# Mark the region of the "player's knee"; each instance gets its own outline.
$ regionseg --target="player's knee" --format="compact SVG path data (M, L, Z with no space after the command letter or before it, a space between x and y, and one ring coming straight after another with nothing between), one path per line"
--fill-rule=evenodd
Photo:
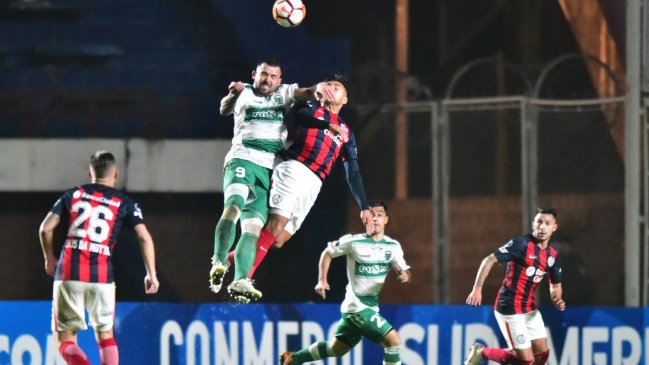
M263 226L263 222L261 219L257 218L249 218L247 219L242 219L241 224L241 228L242 232L254 234L254 235L259 236L261 230Z
M277 241L270 247L273 249L278 249L282 248L285 243L284 241L280 242L281 241Z
M401 345L401 340L399 335L397 331L393 328L386 335L383 340L382 344L384 348L397 347Z
M226 205L221 216L221 219L224 219L229 220L233 222L236 222L239 218L241 214L241 209L236 205Z

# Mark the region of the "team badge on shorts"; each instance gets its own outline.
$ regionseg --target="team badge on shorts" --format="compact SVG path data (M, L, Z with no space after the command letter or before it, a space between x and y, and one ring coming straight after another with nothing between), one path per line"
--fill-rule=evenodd
M275 204L279 204L282 200L282 196L278 194L275 194L272 198L272 202Z
M525 343L526 337L525 339L525 335L518 335L516 339L517 343L521 344Z

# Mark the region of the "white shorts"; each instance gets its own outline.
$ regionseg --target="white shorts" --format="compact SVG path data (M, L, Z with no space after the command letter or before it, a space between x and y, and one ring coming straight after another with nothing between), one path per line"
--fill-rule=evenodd
M64 281L56 280L53 286L52 327L52 331L72 331L87 330L87 325L85 319L85 311L87 309L90 325L98 331L107 331L113 328L115 312L115 283L92 283L76 281Z
M494 310L495 316L501 331L507 342L509 348L516 349L525 349L531 347L531 341L536 339L547 338L547 334L543 319L539 311L535 310L530 312L522 314L504 315Z
M277 165L273 170L270 193L270 213L280 215L289 219L287 224L284 229L292 235L299 229L304 220L314 203L321 189L322 183L319 177L301 162L294 160L287 160Z

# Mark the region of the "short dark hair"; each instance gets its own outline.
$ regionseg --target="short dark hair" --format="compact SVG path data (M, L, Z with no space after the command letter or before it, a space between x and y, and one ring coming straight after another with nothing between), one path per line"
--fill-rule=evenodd
M345 88L348 93L349 91L348 82L348 78L344 75L340 73L336 73L329 75L325 80L325 82L336 81L342 84Z
M370 209L376 207L383 207L387 215L388 209L388 208L385 202L381 200L371 200L368 202L368 206Z
M548 214L552 215L555 219L555 221L558 217L558 213L556 209L552 207L540 207L542 208L538 208L536 214Z
M270 58L261 59L257 64L256 67L258 67L262 65L263 64L265 64L272 67L281 67L279 62L276 58L272 57L268 57Z
M96 178L105 178L111 169L111 168L115 166L115 158L113 154L104 150L100 150L91 155L90 160L90 167L94 173Z

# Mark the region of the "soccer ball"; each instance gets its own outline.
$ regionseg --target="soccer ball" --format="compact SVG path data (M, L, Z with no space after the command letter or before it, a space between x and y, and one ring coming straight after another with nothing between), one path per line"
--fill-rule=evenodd
M302 22L306 15L306 8L301 0L276 0L272 9L273 16L276 22L283 27L290 28L298 26Z

